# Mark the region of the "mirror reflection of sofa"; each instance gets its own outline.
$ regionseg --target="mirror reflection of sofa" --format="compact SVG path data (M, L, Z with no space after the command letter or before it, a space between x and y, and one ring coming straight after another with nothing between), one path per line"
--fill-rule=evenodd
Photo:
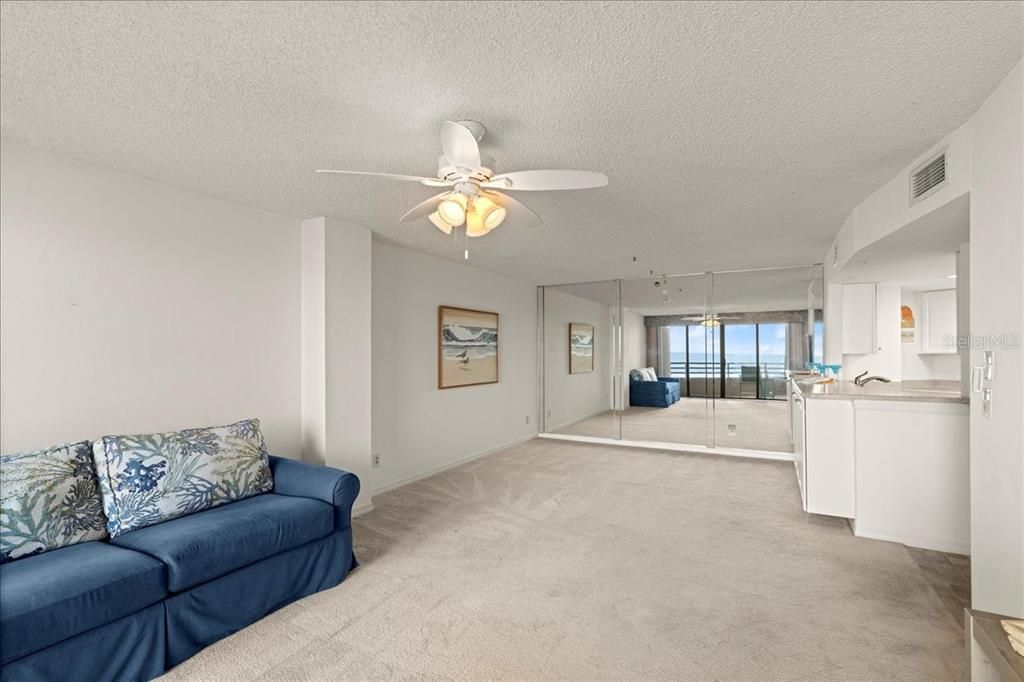
M653 367L644 368L631 370L629 374L629 394L631 407L667 407L678 401L681 396L681 388L680 379L669 377L658 377Z

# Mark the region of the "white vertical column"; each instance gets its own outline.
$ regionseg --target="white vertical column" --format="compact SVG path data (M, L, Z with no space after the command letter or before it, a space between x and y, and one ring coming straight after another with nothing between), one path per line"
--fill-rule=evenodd
M1024 353L1020 347L1020 336L1024 331L1024 174L1024 67L1020 61L973 117L969 263L971 367L983 367L985 350L994 352L994 370L991 378L982 378L982 387L991 390L991 408L986 415L981 393L970 393L972 605L975 609L1024 618L1024 410Z
M321 463L355 473L362 481L362 491L356 505L358 512L370 508L371 479L371 231L367 228L321 217L303 221L302 228L302 388L303 456L308 461Z
M326 396L325 275L325 221L322 217L303 221L301 228L301 398L302 454L305 461L321 464L326 462L326 423L325 400Z

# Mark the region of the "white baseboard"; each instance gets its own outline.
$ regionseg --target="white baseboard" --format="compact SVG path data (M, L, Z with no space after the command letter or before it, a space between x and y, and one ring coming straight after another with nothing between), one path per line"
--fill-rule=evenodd
M352 511L352 517L354 518L362 515L369 512L373 511L374 508L372 501L373 500L360 504L354 507Z
M966 555L970 555L970 542L965 542L944 538L934 538L902 535L897 533L864 529L862 524L857 524L855 520L851 525L855 536L860 537L897 543L905 545L909 547L944 552Z
M672 443L656 441L639 441L548 433L542 433L537 436L541 438L645 449L676 452L719 455L777 461L794 461L793 453L726 447L709 448L705 446Z
M458 466L473 460L481 458L501 450L521 444L536 438L537 434L527 436L469 455L435 468L429 470L374 489L372 495L374 496L388 492Z

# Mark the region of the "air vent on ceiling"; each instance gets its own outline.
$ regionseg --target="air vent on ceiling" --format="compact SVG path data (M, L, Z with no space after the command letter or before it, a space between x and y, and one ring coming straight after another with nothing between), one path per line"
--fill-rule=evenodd
M911 205L923 199L948 184L947 167L947 150L944 150L920 165L910 175L910 201Z

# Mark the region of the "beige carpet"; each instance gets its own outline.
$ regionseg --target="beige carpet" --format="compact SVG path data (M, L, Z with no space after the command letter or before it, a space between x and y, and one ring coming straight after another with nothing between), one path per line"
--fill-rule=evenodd
M787 425L787 407L785 401L741 399L722 399L714 401L714 419L710 418L710 407L704 399L685 398L666 408L633 407L621 413L617 421L614 412L609 411L572 424L556 431L560 434L610 438L618 438L621 422L621 438L629 440L656 441L680 444L708 445L708 423L713 424L715 446L783 452L792 452Z
M925 680L959 679L962 662L961 633L902 545L852 537L844 521L802 514L791 463L656 452L539 439L492 455L375 498L376 510L356 520L356 550L362 563L341 586L298 602L200 653L168 674L167 680L319 680L396 678L448 679Z

